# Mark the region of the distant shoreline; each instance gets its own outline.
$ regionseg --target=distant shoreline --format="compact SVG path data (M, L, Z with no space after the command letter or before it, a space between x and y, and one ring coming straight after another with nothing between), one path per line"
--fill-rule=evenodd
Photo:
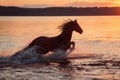
M0 6L0 16L120 16L120 7L89 7L85 8L79 7L81 8L73 7L56 7L40 8L26 8L14 7L10 7Z

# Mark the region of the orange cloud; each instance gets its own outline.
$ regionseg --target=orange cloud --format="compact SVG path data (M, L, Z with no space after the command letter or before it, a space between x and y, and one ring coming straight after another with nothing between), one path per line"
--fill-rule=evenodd
M45 7L50 6L78 6L79 7L84 6L82 7L91 6L116 6L120 5L120 0L0 0L0 5L7 6L17 6L32 5L38 5L39 6L40 5L42 7L47 6Z
M80 7L97 7L97 6L101 7L105 7L118 6L116 3L110 2L95 2L97 1L93 2L83 1L79 2L76 2L70 3L65 6L67 6Z

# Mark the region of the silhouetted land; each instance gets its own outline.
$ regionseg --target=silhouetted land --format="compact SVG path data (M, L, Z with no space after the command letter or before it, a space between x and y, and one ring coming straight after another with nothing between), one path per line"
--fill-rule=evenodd
M96 7L90 7L84 8L68 7L56 7L40 8L28 8L12 7L8 7L0 6L0 16L77 16L82 15L80 16L85 15L90 15L88 16L93 15L120 15L120 7L98 7L100 8Z

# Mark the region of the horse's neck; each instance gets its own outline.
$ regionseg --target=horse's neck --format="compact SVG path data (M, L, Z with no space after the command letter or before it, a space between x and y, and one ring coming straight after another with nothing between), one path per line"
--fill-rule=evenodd
M63 30L61 34L59 36L60 40L69 41L71 41L72 35L72 31L69 31Z

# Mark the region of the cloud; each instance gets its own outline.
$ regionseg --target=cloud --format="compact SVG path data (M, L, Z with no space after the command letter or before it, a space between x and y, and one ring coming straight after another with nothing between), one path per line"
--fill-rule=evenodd
M51 4L35 4L33 5L25 5L22 7L33 8L42 8L54 6Z
M110 7L117 6L117 3L116 5L115 0L106 1L100 0L102 1L98 0L100 1L79 1L70 3L60 4L54 4L56 3L49 4L51 3L47 4L37 4L29 5L25 5L22 7L33 8L39 8L52 7L57 7L61 6L66 7L70 6L75 7Z
M69 3L64 6L66 6L79 7L107 7L116 6L116 4L112 2L93 2L81 1L82 2L77 2Z

